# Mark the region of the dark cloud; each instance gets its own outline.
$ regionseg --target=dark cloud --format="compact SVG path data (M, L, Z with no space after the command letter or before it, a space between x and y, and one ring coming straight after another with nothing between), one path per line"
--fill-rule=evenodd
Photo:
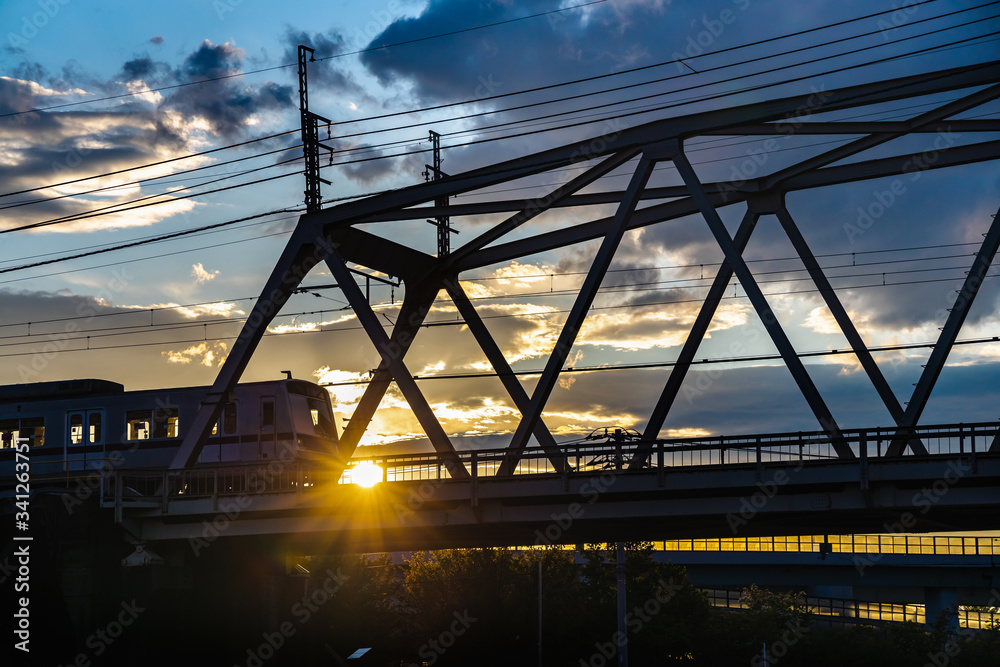
M374 50L361 54L362 63L386 85L402 81L412 83L419 98L427 103L471 99L509 90L513 81L519 89L578 77L580 71L608 72L632 65L637 59L663 55L671 41L664 36L677 27L676 12L668 22L666 3L625 3L616 8L612 3L450 35L424 42L424 38L515 19L531 14L559 9L562 3L552 0L518 3L487 2L470 3L459 0L432 0L419 17L397 19L368 45ZM391 44L402 44L389 49L376 48Z
M163 44L164 40L165 39L161 36L155 36L151 38L150 38L149 42L158 45Z
M394 158L384 158L385 155L402 152L400 148L389 149L389 154L385 150L374 148L367 150L369 146L365 144L348 146L362 150L358 153L352 153L351 160L357 160L340 168L341 172L355 182L368 186L395 174L406 173L416 176L420 174L426 162L426 157L423 153ZM340 149L349 147L333 141L335 148ZM408 147L404 150L412 151L415 147Z
M133 81L139 79L146 79L153 75L156 69L156 65L150 57L146 56L127 61L122 67L122 73L126 81Z
M250 116L260 112L277 111L293 107L293 87L269 82L257 88L247 85L238 75L242 70L243 52L229 44L215 45L206 40L199 48L188 56L174 74L176 81L183 83L207 82L203 85L190 85L179 88L163 101L163 106L179 111L186 116L202 118L211 124L214 130L228 138L234 138L244 130Z
M329 57L353 50L341 33L334 29L324 32L310 33L306 31L298 31L288 28L282 38L285 48L282 61L288 63L298 61L298 46L303 45L315 50L314 61L308 63L308 79L311 86L315 84L322 88L332 89L339 94L349 94L353 95L364 94L362 89L350 74L338 66L343 60Z

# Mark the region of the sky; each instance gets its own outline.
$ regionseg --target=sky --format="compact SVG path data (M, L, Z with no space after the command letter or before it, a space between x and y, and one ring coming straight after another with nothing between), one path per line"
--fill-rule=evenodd
M303 206L296 45L316 49L308 70L310 110L334 121L325 143L336 150L323 170L326 205L419 183L431 159L428 131L441 133L443 171L453 174L662 118L997 59L1000 8L967 2L878 2L731 0L688 3L667 0L294 2L223 0L159 4L70 0L6 1L0 5L0 307L0 379L5 384L89 377L115 380L134 390L211 384ZM933 342L1000 202L1000 171L994 161L941 170L926 169L901 182L886 178L789 194L788 206L866 341L875 347ZM653 365L675 360L722 255L702 219L690 217L627 233L566 365L600 371L564 373L543 414L559 439L573 439L607 426L642 429L670 369ZM692 370L663 429L664 436L814 430L817 424L782 361L725 362L730 356L773 355L775 350L739 285L732 283L697 357L711 361ZM242 378L249 381L293 376L328 382L339 418L350 417L362 390L379 357L326 270L317 267L302 283L319 288L293 297L276 318ZM598 246L590 242L464 273L464 285L515 371L541 370ZM427 320L450 325L423 328L406 360L446 431L462 446L503 446L519 414L496 377L437 378L489 372L489 364L443 293ZM848 347L774 217L764 216L745 255L794 346L801 354ZM923 423L1000 419L1000 342L956 346L925 411ZM856 137L699 137L686 148L703 182L769 173ZM888 426L892 421L853 355L806 357L808 370L842 427ZM424 435L398 390L388 392L363 445L419 440ZM884 351L875 355L901 404L908 400L929 349ZM958 339L1000 336L997 281L987 279ZM987 135L949 132L902 138L847 161L981 141ZM864 108L815 119L904 119L959 95L952 93ZM435 228L419 221L366 225L365 230L435 254ZM543 195L580 171L559 170L473 196L512 199ZM547 212L508 239L561 228L613 212L613 206ZM389 326L407 287L372 283L370 301ZM243 221L191 235L74 259L68 256L234 220ZM500 217L454 218L453 248L475 237ZM625 189L633 163L590 186L593 192ZM678 185L681 179L669 163L662 163L649 185ZM1000 105L993 101L958 117L995 119ZM732 233L742 214L737 205L720 211ZM536 376L521 377L529 393Z

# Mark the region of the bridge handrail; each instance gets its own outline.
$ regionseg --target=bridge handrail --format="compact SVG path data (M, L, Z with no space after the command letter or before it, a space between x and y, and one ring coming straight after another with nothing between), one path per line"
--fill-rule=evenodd
M102 499L107 504L166 503L171 499L224 496L228 495L301 492L315 486L351 482L351 468L361 462L373 462L383 468L383 481L447 480L449 476L444 456L434 452L355 457L342 476L337 469L310 462L273 461L235 466L202 466L180 471L153 469L123 469L106 471ZM822 431L726 436L722 435L693 438L666 438L652 441L652 454L644 467L662 474L669 468L818 462L839 461L833 447L834 438ZM557 472L541 448L526 449L514 471L515 475L563 475L588 472L625 471L640 442L621 440L601 443L579 442L560 446L564 473ZM989 451L1000 431L997 421L966 424L939 424L905 429L902 438L921 438L932 454L955 454L975 456ZM838 441L848 443L865 475L869 459L887 458L887 444L901 437L898 427L843 430ZM463 450L457 456L475 479L493 476L510 453L507 449ZM919 459L915 456L896 456L893 460Z

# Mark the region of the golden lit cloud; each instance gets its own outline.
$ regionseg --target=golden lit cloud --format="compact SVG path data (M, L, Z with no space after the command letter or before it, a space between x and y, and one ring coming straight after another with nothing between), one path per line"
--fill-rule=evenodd
M192 266L192 274L198 283L203 283L211 281L220 274L220 270L211 271L207 271L204 267L202 263L197 263Z
M161 353L169 363L188 364L195 362L206 367L221 366L225 359L227 351L227 344L221 341L214 342L203 342L180 351L165 351Z

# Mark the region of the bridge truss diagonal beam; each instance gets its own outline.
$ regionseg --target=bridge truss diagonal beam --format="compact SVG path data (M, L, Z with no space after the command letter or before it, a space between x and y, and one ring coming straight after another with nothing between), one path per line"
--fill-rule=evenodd
M452 267L457 263L535 217L549 210L570 196L632 159L640 152L637 148L622 151L607 158L600 163L544 196L530 201L518 213L488 230L452 253L446 263L446 268Z
M605 237L568 316L558 339L532 394L527 413L523 414L509 446L509 454L497 471L497 476L512 475L531 434L540 418L542 410L550 395L600 286L640 199L640 195L652 173L656 161L643 155L637 166L616 214L612 228Z
M367 386L340 439L341 455L347 457L351 456L367 429L380 403L393 380L393 374L386 361L382 358ZM405 357L436 296L437 289L422 285L419 287L408 287L389 341L390 350L397 354L401 360Z
M303 224L301 219L282 252L230 351L170 464L171 470L189 467L197 460L212 429L220 415L228 397L234 389L268 326L308 272L325 258L332 247L317 226Z
M444 285L467 325L517 408L523 416L529 411L531 399L520 383L500 349L457 279L445 281ZM564 472L565 462L553 437L541 418L539 418L532 432L547 456L554 469L558 472Z
M723 252L734 273L746 292L747 296L823 430L831 436L836 453L843 458L854 458L853 452L843 440L838 425L768 303L764 295L741 255L733 243L717 210L711 203L684 152L680 140L670 142L667 149L675 165Z
M827 306L869 378L893 420L902 427L905 422L903 409L868 348L812 252L791 215L783 203L776 209L775 214ZM919 439L913 439L909 443L915 454L926 455L927 451Z
M441 454L449 455L444 462L452 478L466 479L471 476L458 458L455 449L406 366L401 356L382 327L381 323L355 282L345 262L336 251L332 250L326 258L326 262L369 337L381 356L435 450Z
M733 275L733 270L728 261L724 260L721 265L674 365L670 372L667 382L656 403L629 464L630 469L645 467L653 448L653 441L657 439L660 431L706 334ZM742 256L759 218L759 214L748 208L733 240L733 245Z
M985 277L1000 246L1000 209L993 220L961 289L957 291L956 302L950 310L947 320L914 389L904 414L904 422L898 432L898 438L889 445L888 453L894 455L902 454L906 444L906 430L917 424L946 361Z
M826 166L902 136L906 133L925 128L933 123L942 121L954 115L981 105L1000 96L1000 85L994 85L919 115L904 123L906 129L902 131L874 133L807 159L763 178L763 189L770 190L794 176Z

